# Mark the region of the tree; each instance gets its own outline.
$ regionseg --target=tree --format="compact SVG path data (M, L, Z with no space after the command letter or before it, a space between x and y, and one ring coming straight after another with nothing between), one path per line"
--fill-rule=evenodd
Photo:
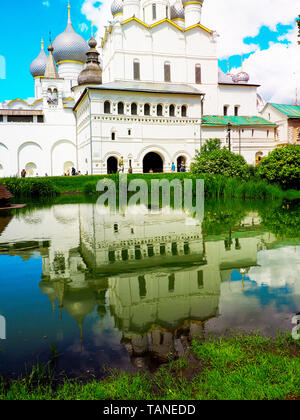
M217 138L210 138L210 139L206 141L206 143L202 146L200 150L200 154L208 154L213 151L216 150L220 150L221 148L221 140Z
M204 153L197 151L194 161L191 165L191 173L198 174L202 174L206 173L211 174L217 174L224 175L230 177L235 177L248 178L250 174L249 172L249 168L245 160L242 156L233 153L226 148L221 149L217 144L216 139L213 141L209 141L208 144L204 145Z
M288 189L290 188L299 189L300 183L300 147L296 145L288 145L286 146L279 147L274 150L266 157L262 159L261 164L259 171L260 176L264 179L271 183L276 183L280 184L283 188Z

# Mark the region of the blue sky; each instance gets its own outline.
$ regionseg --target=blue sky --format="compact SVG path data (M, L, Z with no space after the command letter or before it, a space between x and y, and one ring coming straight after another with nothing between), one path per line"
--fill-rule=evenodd
M292 43L288 34L296 25L296 0L272 0L273 11L270 11L269 4L271 0L253 0L251 4L245 0L228 0L226 5L245 5L245 13L239 8L226 7L220 0L205 0L203 8L203 16L202 23L220 33L220 41L219 55L230 59L230 67L237 71L241 64L241 53L244 52L245 70L250 72L251 80L263 85L262 93L269 100L276 90L279 102L286 102L293 96L298 83L300 93L300 82L292 82L292 72L300 74L299 64L294 65L295 49L289 48ZM1 2L2 16L0 30L0 56L5 58L6 70L6 79L1 79L3 72L3 61L0 57L0 100L20 98L25 99L34 95L33 80L29 71L30 62L39 54L41 37L45 40L45 48L49 42L49 31L52 31L52 39L64 30L67 22L67 0L16 0L12 2ZM89 38L90 30L81 31L83 23L85 28L89 28L92 19L101 26L111 18L110 11L111 0L103 0L103 5L95 0L71 0L72 10L72 21L76 31L80 32L85 38ZM278 91L277 80L285 79L287 84ZM227 59L222 59L219 64L226 73L227 69ZM218 4L219 14L215 13L215 5ZM101 5L101 14L97 11ZM260 9L256 7L259 1ZM281 60L280 55L285 58Z

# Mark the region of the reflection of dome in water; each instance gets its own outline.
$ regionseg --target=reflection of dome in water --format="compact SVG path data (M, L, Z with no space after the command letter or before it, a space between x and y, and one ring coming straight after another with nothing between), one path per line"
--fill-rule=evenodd
M52 304L53 308L55 308L55 303L57 298L55 290L52 283L44 280L39 283L39 285L41 293L47 295L48 297L48 298Z
M93 312L96 304L94 293L89 289L82 289L78 290L67 291L64 296L64 307L67 312L75 319L76 319L80 327L82 336L82 327L84 319L88 314Z
M53 213L57 221L63 224L70 224L77 220L78 220L78 209L76 206L70 205L55 205L53 209Z

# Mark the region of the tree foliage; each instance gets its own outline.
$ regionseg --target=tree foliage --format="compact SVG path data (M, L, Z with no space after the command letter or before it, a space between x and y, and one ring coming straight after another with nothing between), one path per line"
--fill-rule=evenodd
M274 150L266 157L262 160L261 165L259 172L261 177L271 183L277 183L281 185L284 189L299 189L300 183L300 147L296 145L289 145L277 148Z
M249 179L249 168L244 158L240 155L231 152L226 148L220 148L220 139L210 139L196 154L194 161L191 165L191 172L194 174L218 174L230 177L240 177L244 179Z

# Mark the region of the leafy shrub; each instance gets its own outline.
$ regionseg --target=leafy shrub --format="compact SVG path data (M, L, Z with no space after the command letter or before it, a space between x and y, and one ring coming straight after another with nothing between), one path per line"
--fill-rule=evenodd
M262 159L261 166L259 170L259 173L261 177L271 183L278 183L285 189L293 188L294 189L299 189L300 183L300 147L296 145L289 145L277 148L273 151L266 157Z
M197 151L194 162L191 165L191 173L196 174L218 174L223 175L227 177L239 177L245 179L249 179L250 175L249 170L247 163L243 157L234 153L230 152L226 147L222 149L215 149L207 153L202 154Z
M52 180L45 178L40 179L30 178L26 179L20 178L7 178L2 181L6 188L16 197L30 197L35 198L44 197L52 197L59 194L59 192Z

